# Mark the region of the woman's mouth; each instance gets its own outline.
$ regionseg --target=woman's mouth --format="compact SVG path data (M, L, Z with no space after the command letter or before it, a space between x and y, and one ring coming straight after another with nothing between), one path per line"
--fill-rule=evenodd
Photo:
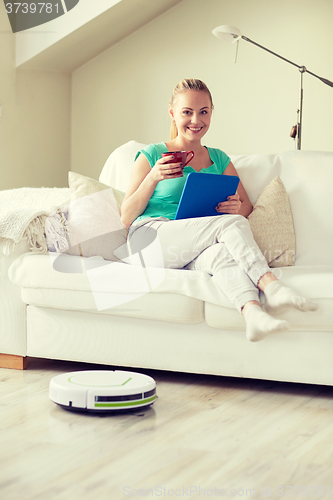
M193 133L197 133L201 131L203 127L188 127L188 131L189 130Z

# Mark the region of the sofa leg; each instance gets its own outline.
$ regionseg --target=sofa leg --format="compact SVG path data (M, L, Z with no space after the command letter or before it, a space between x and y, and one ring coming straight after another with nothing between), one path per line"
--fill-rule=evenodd
M0 368L8 368L22 370L27 368L27 357L20 356L16 355L4 354L0 354Z

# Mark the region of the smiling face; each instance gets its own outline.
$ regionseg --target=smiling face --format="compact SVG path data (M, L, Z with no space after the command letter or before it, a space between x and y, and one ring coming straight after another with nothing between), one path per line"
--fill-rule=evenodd
M212 106L210 98L207 92L204 91L188 90L180 93L169 107L169 112L172 118L175 122L178 130L178 140L183 139L187 141L200 141L209 129L212 112Z

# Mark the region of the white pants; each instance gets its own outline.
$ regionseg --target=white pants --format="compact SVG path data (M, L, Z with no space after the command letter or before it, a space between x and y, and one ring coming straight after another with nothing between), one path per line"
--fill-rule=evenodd
M170 220L162 217L144 219L131 226L128 237L130 241L134 234L136 241L140 240L141 249L147 246L152 239L152 233L158 237L161 246L165 268L182 268L203 271L215 277L218 285L229 299L240 312L243 306L250 300L259 301L258 281L264 274L271 271L264 257L254 239L247 219L240 215L233 215L226 214L218 216L176 220ZM149 267L161 267L154 259L154 255L150 255L150 262L145 261L145 265Z

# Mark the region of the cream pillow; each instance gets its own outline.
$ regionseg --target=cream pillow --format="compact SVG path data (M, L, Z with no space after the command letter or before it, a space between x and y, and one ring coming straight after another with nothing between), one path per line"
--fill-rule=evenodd
M122 225L120 217L120 207L125 194L122 192L95 180L73 172L69 172L68 179L71 195L70 203L58 210L58 214L53 214L49 219L46 229L48 248L51 251L86 257L99 256L111 261L121 260L113 254L116 249L126 243L127 231Z
M292 215L288 196L284 185L278 175L263 190L254 205L253 211L248 218L255 240L266 259L270 267L281 267L294 265L295 257L295 249L296 245Z

